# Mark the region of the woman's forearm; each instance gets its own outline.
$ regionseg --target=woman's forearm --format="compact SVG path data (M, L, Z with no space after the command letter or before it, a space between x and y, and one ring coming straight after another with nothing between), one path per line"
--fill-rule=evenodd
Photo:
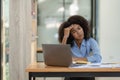
M64 36L62 42L62 44L66 44L67 42L67 38L68 37Z

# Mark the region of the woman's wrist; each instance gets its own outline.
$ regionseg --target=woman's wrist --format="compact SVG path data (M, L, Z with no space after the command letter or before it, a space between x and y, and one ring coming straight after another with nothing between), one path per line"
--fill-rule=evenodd
M69 37L65 35L63 38L66 39Z
M66 44L68 36L64 36L62 42L62 44Z

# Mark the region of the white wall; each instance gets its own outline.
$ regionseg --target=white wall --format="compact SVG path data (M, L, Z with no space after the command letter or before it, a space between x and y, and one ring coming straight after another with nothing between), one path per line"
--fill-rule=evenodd
M120 0L99 0L99 9L98 9L99 11L98 20L99 18L98 23L99 31L98 29L99 35L99 40L101 51L103 58L103 62L120 62L120 41L119 43L120 39Z
M103 58L102 62L120 62L120 41L119 43L120 39L120 30L119 32L120 28L120 0L99 0L98 7L99 7L98 12L98 27L99 37L99 41L101 52ZM116 77L118 78L113 78L109 77L105 78L104 77L102 78L96 78L96 80L120 80L120 78Z

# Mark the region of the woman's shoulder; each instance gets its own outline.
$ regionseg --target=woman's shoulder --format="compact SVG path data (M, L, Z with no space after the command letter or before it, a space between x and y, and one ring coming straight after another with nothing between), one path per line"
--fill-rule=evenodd
M87 41L87 42L92 43L96 43L97 42L94 38L90 37Z
M93 47L97 47L98 45L97 41L93 38L89 38L87 41L87 44L93 48Z
M94 38L90 37L87 41L96 41Z

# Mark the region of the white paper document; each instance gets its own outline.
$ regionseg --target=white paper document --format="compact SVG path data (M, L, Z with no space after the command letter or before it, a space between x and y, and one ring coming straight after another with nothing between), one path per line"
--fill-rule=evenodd
M88 64L73 64L69 67L74 68L114 68L119 67L120 69L120 63L92 63Z

